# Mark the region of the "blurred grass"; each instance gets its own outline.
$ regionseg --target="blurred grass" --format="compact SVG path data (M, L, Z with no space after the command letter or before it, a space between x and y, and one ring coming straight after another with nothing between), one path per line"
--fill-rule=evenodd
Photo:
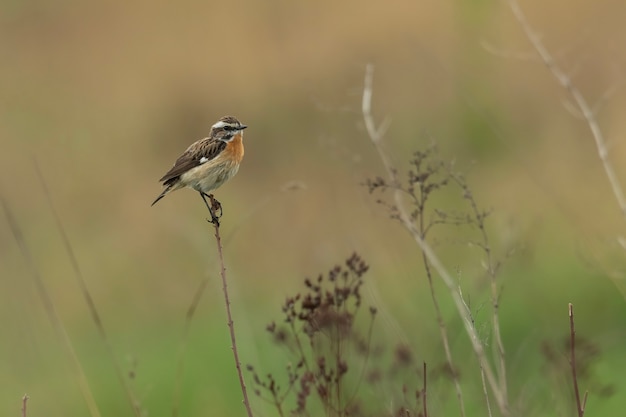
M284 356L269 349L263 326L275 316L285 295L297 288L303 276L320 272L356 249L372 266L370 296L383 311L379 332L390 340L408 338L422 360L441 361L439 338L417 252L409 237L378 207L359 183L383 170L361 126L360 97L365 63L376 63L374 110L379 120L388 115L392 121L386 145L401 168L412 151L434 139L468 176L480 203L495 210L490 229L495 243L525 245L506 265L503 276L502 324L509 355L512 392L523 398L521 408L542 416L541 391L534 386L553 387L541 375L540 341L567 333L566 302L575 303L579 333L602 346L597 374L602 383L615 385L618 393L606 399L590 395L589 406L598 416L624 409L620 371L625 346L624 255L611 244L616 233L625 233L586 126L563 108L563 95L539 61L496 57L481 46L484 41L501 51L526 52L530 49L502 3L307 2L94 2L6 2L0 3L0 145L0 193L12 208L85 367L103 415L131 415L78 290L33 167L33 158L39 162L120 360L130 370L137 359L134 389L151 415L170 415L177 349L186 310L201 279L212 279L191 329L180 415L215 415L239 411L240 398L230 352L215 262L213 239L197 196L182 190L151 209L148 205L160 190L157 180L186 145L206 134L208 127L221 115L233 113L251 127L246 133L246 158L238 176L217 193L225 208L223 231L233 303L244 360L282 368ZM16 415L22 394L30 394L29 416L85 414L86 408L5 221L0 221L0 325L3 330L0 370L0 415ZM616 1L590 3L557 1L522 5L549 45L575 73L575 81L593 101L623 75L626 8ZM623 110L626 96L619 90L598 116L612 142L611 157L621 178L626 178ZM456 244L439 248L451 269L458 265L465 291L484 303L484 287L474 253ZM449 304L444 302L447 317L458 330L458 356L474 363ZM299 181L305 189L280 191L289 181ZM442 414L456 412L455 406L440 404ZM452 396L444 384L436 393Z

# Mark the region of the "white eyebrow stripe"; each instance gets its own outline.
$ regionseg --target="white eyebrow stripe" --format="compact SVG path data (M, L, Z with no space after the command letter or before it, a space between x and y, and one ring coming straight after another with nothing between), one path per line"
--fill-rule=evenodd
M200 162L199 160L200 164L206 163L209 159L205 157L201 157Z
M219 121L213 125L212 128L221 128L229 124L223 121Z

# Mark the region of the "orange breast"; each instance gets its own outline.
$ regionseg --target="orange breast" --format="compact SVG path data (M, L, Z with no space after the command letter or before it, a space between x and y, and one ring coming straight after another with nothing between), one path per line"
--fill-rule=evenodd
M243 144L242 135L238 134L227 144L226 148L222 152L223 156L229 160L236 161L236 163L240 163L243 158L244 154L244 148Z

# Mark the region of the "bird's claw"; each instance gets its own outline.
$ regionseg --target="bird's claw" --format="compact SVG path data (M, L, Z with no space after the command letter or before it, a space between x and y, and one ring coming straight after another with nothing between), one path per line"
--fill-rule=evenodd
M221 226L220 225L219 218L215 216L212 213L212 217L211 219L207 219L207 223L208 222L212 224L217 227Z
M209 197L211 204L211 208L213 212L213 213L217 213L219 210L219 216L213 215L213 217L218 218L218 219L222 217L223 212L221 203L216 199L214 197L211 193L208 197Z
M210 205L207 205L209 209L211 216L211 220L206 220L211 223L217 227L220 225L219 219L221 218L223 213L221 204L218 200L214 198L213 194L202 194L208 197L210 201ZM219 216L217 214L219 210Z

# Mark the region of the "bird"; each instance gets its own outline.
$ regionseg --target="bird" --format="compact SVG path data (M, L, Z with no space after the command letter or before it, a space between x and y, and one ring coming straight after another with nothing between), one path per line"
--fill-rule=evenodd
M191 188L200 194L211 214L213 223L217 223L217 219L212 208L208 203L205 197L209 197L214 207L216 202L219 209L219 202L213 199L213 195L208 193L220 187L237 173L244 155L243 136L243 130L248 127L232 116L223 116L211 128L209 136L199 140L189 146L175 162L171 169L159 180L165 188L152 204L153 206L170 192L187 187Z

